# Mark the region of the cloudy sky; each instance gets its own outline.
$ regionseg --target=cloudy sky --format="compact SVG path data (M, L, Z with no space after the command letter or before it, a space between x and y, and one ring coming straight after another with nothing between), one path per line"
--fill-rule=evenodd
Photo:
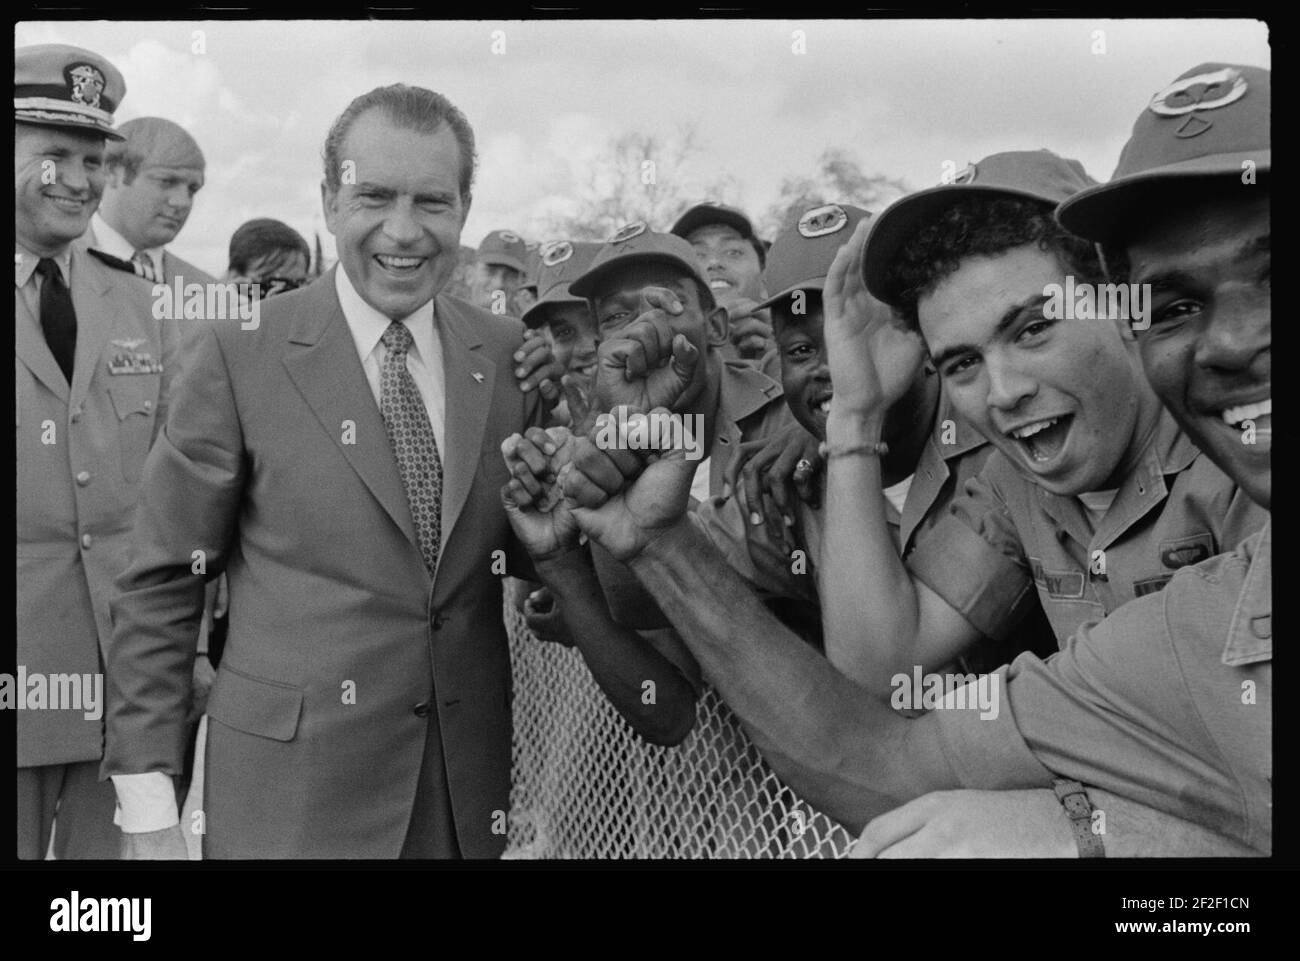
M732 176L735 201L758 215L774 202L782 178L807 172L827 146L854 153L866 171L904 179L913 189L937 183L946 162L961 166L993 151L1045 147L1079 159L1097 179L1109 178L1133 121L1155 92L1192 66L1209 61L1271 66L1267 27L1249 20L1111 21L773 21L321 22L232 21L19 23L15 45L58 42L92 48L117 64L129 89L118 119L157 114L189 128L208 156L207 183L174 250L215 273L223 270L229 236L240 223L257 216L277 216L308 236L319 230L328 257L334 250L319 213L320 149L330 122L356 94L398 80L439 90L465 111L478 137L481 166L463 242L474 246L488 230L505 226L538 238L549 212L562 211L610 138L629 131L670 133L684 122L697 125L701 150L691 177Z

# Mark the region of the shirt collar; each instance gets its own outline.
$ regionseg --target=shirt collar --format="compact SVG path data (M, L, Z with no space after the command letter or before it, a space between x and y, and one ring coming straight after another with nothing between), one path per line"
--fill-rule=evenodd
M30 280L39 262L42 258L16 241L15 246L15 267L16 287L21 288ZM70 286L70 281L72 245L68 244L53 258L59 267L66 285Z
M129 241L107 223L97 211L92 220L92 228L95 240L94 248L126 261L130 262L136 251ZM142 248L142 252L148 255L153 263L157 276L162 277L162 267L163 245L151 248Z
M753 366L751 362L731 359L723 357L719 395L719 409L731 421L738 423L773 400L783 402L782 385Z
M1222 656L1223 663L1230 665L1246 664L1270 658L1272 653L1271 634L1271 516L1263 529L1244 542L1239 549L1249 564L1230 627L1228 641Z
M360 356L363 361L374 352L392 321L364 300L352 284L341 263L335 271L335 285L341 307ZM421 359L428 361L432 358L434 330L434 302L432 299L401 320L411 332L417 354Z
M962 456L988 443L987 439L977 431L956 411L946 393L941 387L939 407L930 440L945 461ZM945 426L950 420L953 426L952 443L944 443Z
M1180 474L1201 454L1167 410L1162 405L1158 421L1137 463L1122 480L1109 510L1095 524L1085 515L1082 503L1076 496L1054 494L1038 486L1037 491L1045 507L1061 526L1081 543L1104 549L1165 500L1170 489L1165 477Z
M1162 405L1160 418L1154 439L1149 449L1154 455L1163 474L1174 474L1182 472L1202 453L1181 427L1170 412Z

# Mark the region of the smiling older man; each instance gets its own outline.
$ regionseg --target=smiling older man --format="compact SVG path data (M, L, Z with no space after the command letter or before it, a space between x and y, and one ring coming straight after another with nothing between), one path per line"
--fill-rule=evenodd
M326 224L337 240L339 266L307 288L266 300L259 330L217 321L196 332L194 363L178 387L175 408L147 468L132 565L121 578L114 613L105 773L115 777L129 857L185 857L168 775L181 771L184 711L205 582L225 570L229 584L230 631L208 708L204 851L211 858L491 857L502 853L510 777L510 676L499 578L512 542L497 492L508 477L496 450L501 438L539 420L538 383L550 351L521 352L521 322L475 308L441 293L457 265L460 233L470 206L476 147L469 123L444 96L399 83L357 97L334 123L326 141L322 197Z

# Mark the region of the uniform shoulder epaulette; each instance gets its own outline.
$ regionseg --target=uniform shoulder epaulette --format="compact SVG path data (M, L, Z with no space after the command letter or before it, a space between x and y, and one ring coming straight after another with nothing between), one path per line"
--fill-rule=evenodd
M135 267L131 262L111 255L101 250L92 248L87 248L88 253L113 269L120 270L136 276L140 276Z

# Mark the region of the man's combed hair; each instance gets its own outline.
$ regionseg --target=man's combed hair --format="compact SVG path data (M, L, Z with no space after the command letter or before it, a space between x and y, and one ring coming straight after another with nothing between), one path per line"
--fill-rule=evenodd
M183 127L169 120L155 117L141 117L120 124L116 129L125 139L120 141L108 140L105 147L104 164L108 170L123 169L123 182L132 184L142 167L148 164L205 169L205 158L196 141Z
M427 89L398 83L375 89L354 99L332 125L325 141L323 156L325 181L332 192L340 188L342 163L348 158L341 157L342 145L353 123L372 108L382 111L385 117L397 126L426 134L434 133L445 123L450 127L459 145L461 157L459 189L462 200L467 202L471 195L477 160L473 130L462 112L443 95Z
M917 301L958 269L963 259L973 256L993 256L1033 243L1046 252L1054 253L1077 282L1104 283L1105 276L1094 245L1063 230L1055 220L1052 205L1026 198L967 197L944 209L935 220L918 230L899 250L890 269L891 286L899 292L893 305L901 317L914 329L918 327Z

